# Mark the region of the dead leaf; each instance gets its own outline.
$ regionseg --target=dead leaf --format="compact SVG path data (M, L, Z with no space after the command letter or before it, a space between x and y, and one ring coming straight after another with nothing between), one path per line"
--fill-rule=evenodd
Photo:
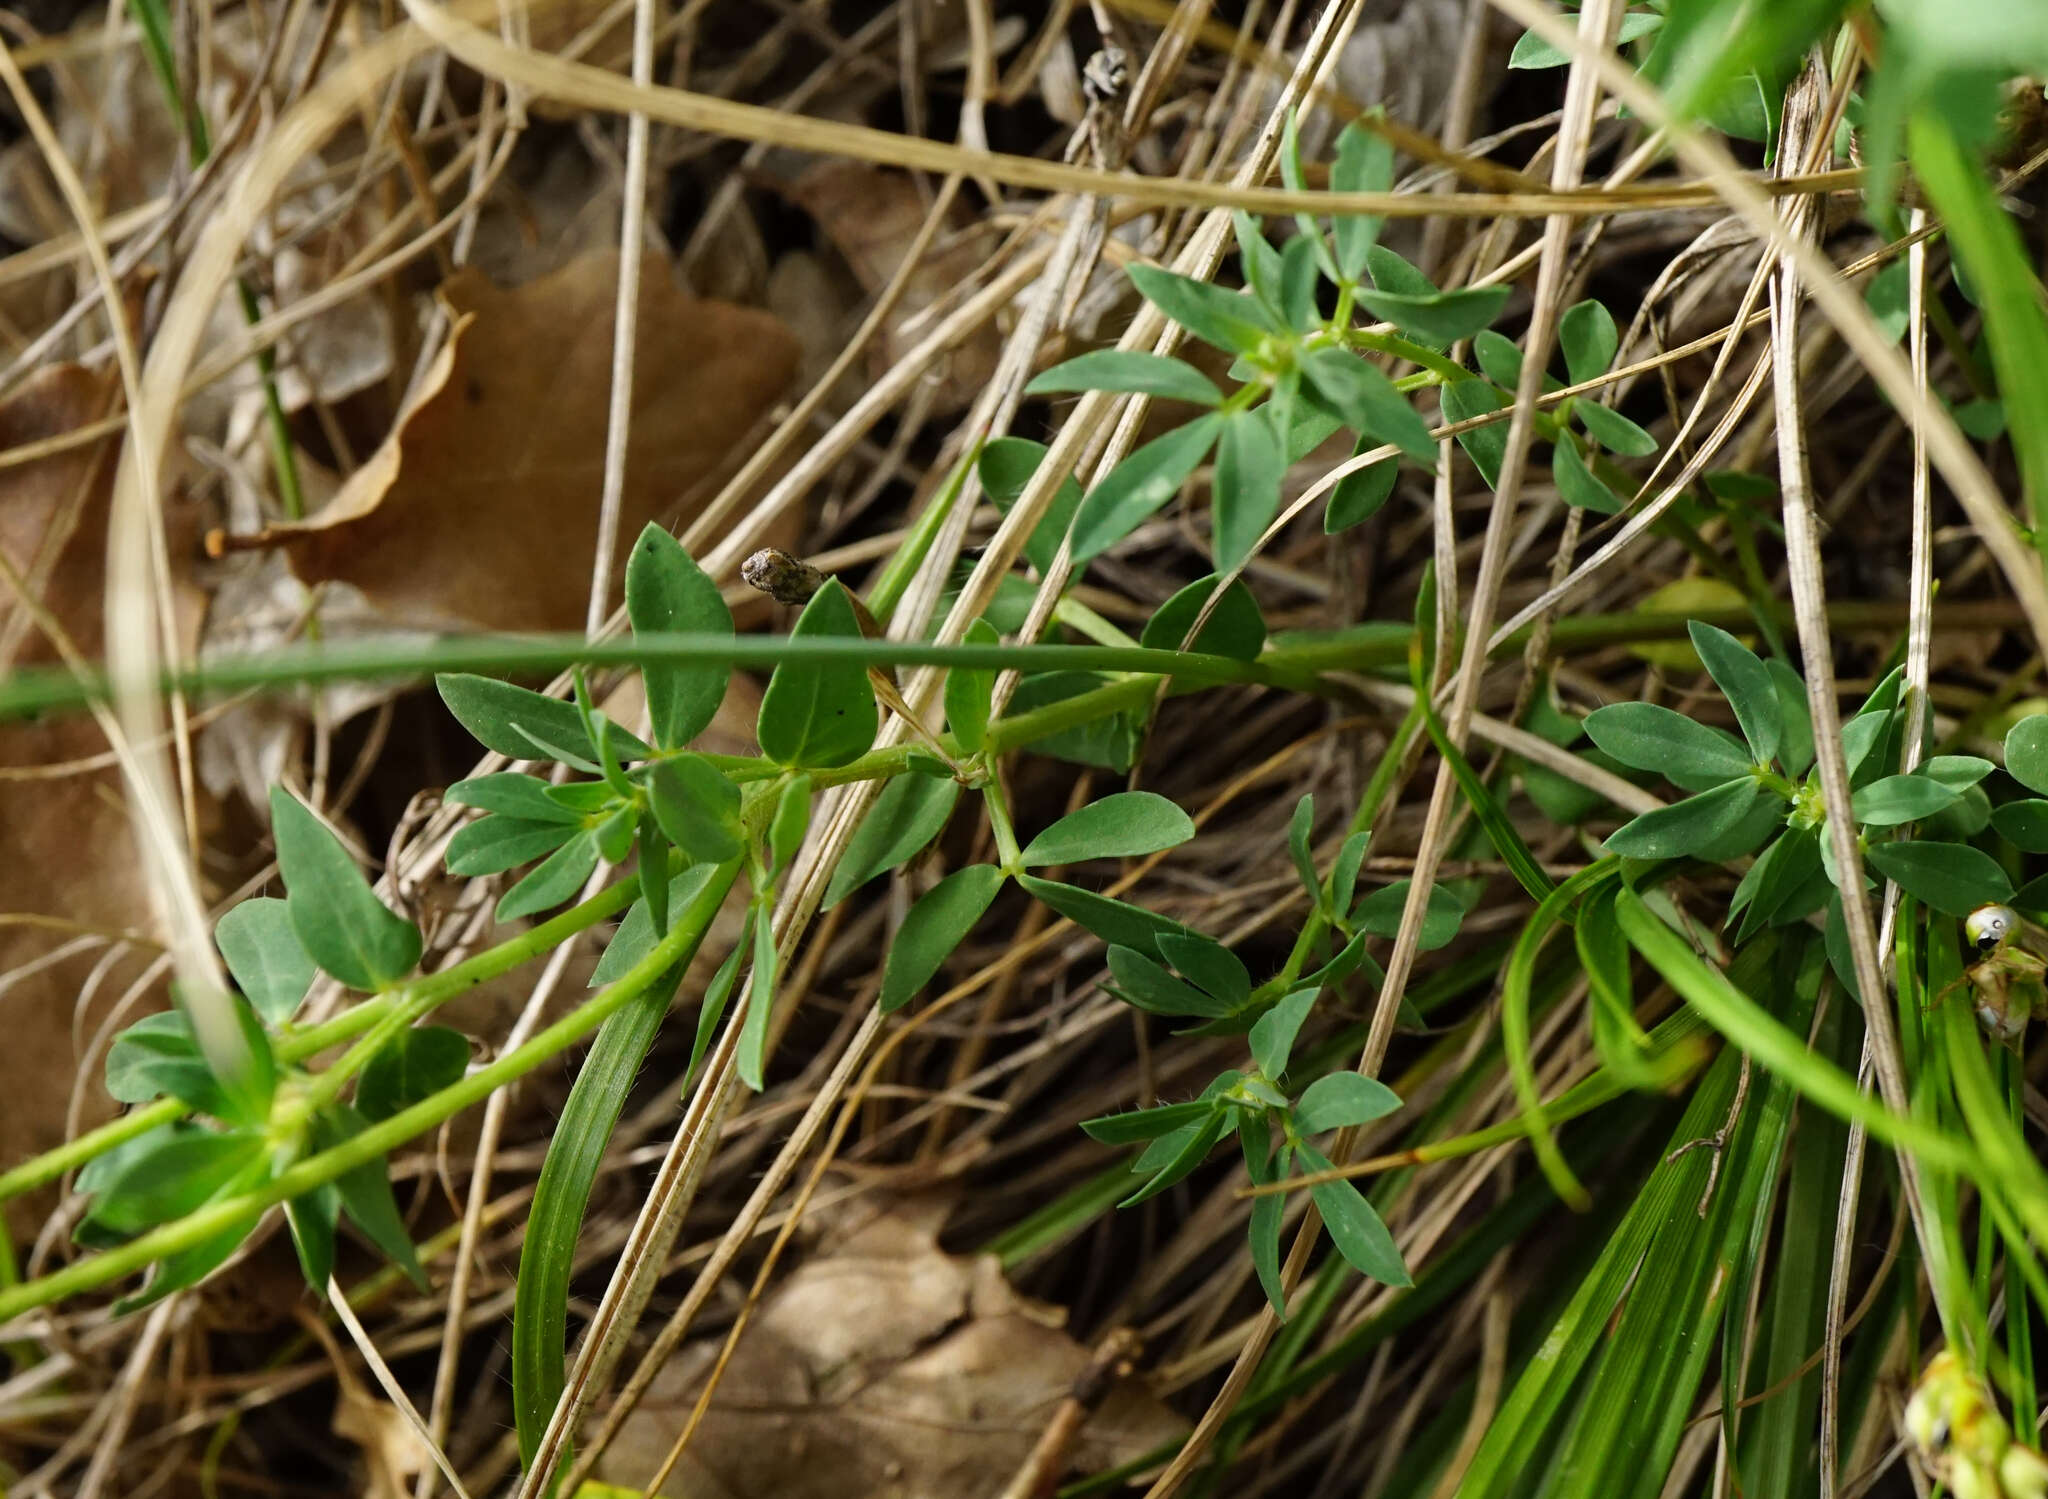
M71 1094L85 1062L81 1051L152 954L135 948L100 972L109 947L104 941L12 919L50 917L120 932L148 926L149 904L121 797L120 773L111 766L53 780L0 776L0 918L0 1012L6 1016L8 1045L0 1055L0 1161L15 1164L64 1141ZM109 437L34 462L0 469L0 548L39 603L88 658L101 655L104 559L116 439ZM0 405L0 451L60 436L93 422L112 408L113 380L76 364L44 368ZM103 755L108 746L95 721L81 714L0 727L0 769L52 766ZM0 584L0 659L16 665L55 660L57 652L5 584ZM111 1117L115 1109L94 1078L81 1089L86 1125ZM39 1194L7 1204L16 1228L30 1229L51 1203ZM186 624L196 631L199 597L188 591L180 600ZM79 950L47 967L29 967L69 943ZM172 547L173 557L189 555L189 533ZM153 995L133 1015L161 1005Z
M320 513L305 523L270 527L253 542L282 544L301 580L350 582L396 622L422 627L479 626L502 630L560 630L581 627L590 580L602 478L618 257L615 251L586 255L545 279L505 292L467 270L441 289L456 329L393 434ZM651 259L643 277L627 474L617 559L622 569L634 535L649 521L704 499L738 443L770 409L797 369L798 342L778 320L763 312L692 297L674 286L665 265Z
M174 196L190 170L188 141L168 106L143 47L87 48L65 61L66 84L51 97L53 122L68 158L87 171L95 207L105 219ZM323 156L310 152L294 163L284 190L254 231L247 249L264 268L259 280L274 311L322 288L371 241L383 223L378 194L358 192L350 174L333 177ZM389 316L381 291L372 291L298 321L276 348L275 389L287 412L297 412L316 400L331 404L386 379L394 352ZM75 226L32 139L23 139L0 154L0 233L26 246L70 233ZM220 127L236 117L266 64L270 27L238 9L207 28L204 113ZM247 360L191 393L179 410L182 430L221 439L240 453L263 437L265 386L253 360ZM38 331L71 302L77 267L0 292L8 317L27 334ZM230 291L212 309L208 347L232 347L246 336L247 322L237 292ZM319 28L293 28L300 45L297 56L276 58L272 77L292 77L309 62ZM28 308L17 303L44 282L64 295ZM329 149L346 158L351 147L339 141ZM238 143L216 140L216 149L231 149Z
M1016 1295L992 1256L947 1255L935 1240L945 1204L930 1200L896 1204L821 1251L775 1290L739 1343L701 1426L662 1494L675 1499L979 1499L999 1494L1023 1463L1053 1412L1091 1361L1090 1352L1063 1329L1061 1310ZM692 1344L664 1371L599 1464L601 1479L630 1487L649 1481L687 1417L721 1340ZM1133 1459L1188 1429L1170 1409L1133 1380L1115 1389L1093 1415L1072 1452L1073 1467L1089 1471Z
M811 167L788 184L784 192L812 215L870 297L881 291L896 274L928 214L930 204L909 174L850 161L830 161ZM873 346L869 365L876 374L888 368L932 330L920 315L979 272L990 248L980 236L963 232L975 224L974 214L957 199ZM963 409L977 397L994 373L1003 340L1000 328L990 322L957 345L936 367L941 379L933 410L942 415Z
M358 1379L339 1356L334 1360L339 1394L331 1424L332 1433L358 1446L366 1469L362 1491L365 1499L409 1499L415 1479L433 1463L433 1455L420 1435L390 1400Z

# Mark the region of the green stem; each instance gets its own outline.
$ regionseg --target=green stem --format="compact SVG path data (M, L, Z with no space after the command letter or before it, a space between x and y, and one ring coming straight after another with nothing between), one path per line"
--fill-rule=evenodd
M10 1289L20 1283L15 1247L7 1227L4 1212L0 1212L0 1290ZM18 1373L34 1366L44 1357L41 1348L32 1341L20 1340L5 1344L2 1349L13 1367ZM13 1479L13 1471L0 1462L0 1492L4 1492Z
M324 650L293 653L296 659L216 663L179 674L178 684L188 690L423 672L435 666L482 666L513 670L579 660L631 663L665 659L772 660L791 653L777 640L707 642L704 637L672 636L631 643L531 642L519 638L445 641L418 651ZM277 1048L280 1060L294 1063L371 1028L409 993L429 1007L487 977L501 973L625 908L639 893L632 878L514 939L396 994L372 999L319 1026L288 1035ZM1218 679L1250 679L1246 663L1169 652L1081 647L938 647L829 641L827 654L985 666L1019 665L1019 657L1114 668L1162 664L1191 677L1218 667ZM997 720L989 727L989 749L999 754L1115 713L1143 708L1156 690L1156 674L1111 683L1043 708ZM1321 670L1396 667L1405 659L1410 632L1404 628L1368 627L1319 638L1284 638L1265 658L1274 675L1304 679ZM50 1182L115 1147L189 1112L176 1100L161 1100L0 1174L0 1202ZM1558 620L1553 641L1562 650L1587 649L1625 641L1676 638L1686 629L1686 615L1624 614ZM17 674L0 692L0 716L28 707L57 708L85 702L104 686L60 672ZM911 748L892 746L815 777L818 786L901 775L909 766ZM1830 620L1840 629L1904 623L1897 606L1849 603L1830 607ZM766 761L744 757L715 757L720 768L740 780L762 780L781 772ZM1995 609L1963 605L1937 609L1937 619L1960 629L1997 621ZM1359 812L1368 821L1396 757L1384 758ZM1751 619L1747 607L1696 611L1703 620L1740 627ZM1501 656L1521 649L1522 634L1503 642ZM1396 738L1413 737L1406 724Z
M1799 797L1800 786L1789 778L1765 766L1752 766L1751 773L1761 786L1788 802L1795 802Z
M486 980L505 973L625 909L640 893L637 875L613 885L579 905L465 961L401 989L371 998L321 1024L290 1032L277 1043L276 1055L281 1062L296 1063L369 1030L401 1005L418 1007L413 1019ZM188 1106L167 1098L137 1110L0 1175L0 1202L48 1183L126 1141L185 1116Z
M1333 338L1341 339L1347 330L1355 306L1358 284L1348 277L1340 280L1338 287L1338 298L1333 315L1327 330Z
M288 421L276 378L275 351L266 345L256 351L254 358L264 396L266 428L281 509L288 520L296 521L304 518L304 495ZM255 291L245 278L237 278L238 300L247 325L253 328L261 322L262 311ZM306 620L309 637L319 639L317 611Z
M351 1077L361 1070L390 1040L446 999L415 983L376 997L388 1000L368 1031L339 1058L313 1078L304 1096L308 1115L336 1100Z
M591 641L571 635L448 637L412 642L306 647L188 665L161 678L163 689L189 693L237 691L338 681L417 678L440 671L537 673L557 671L579 662L596 666L725 663L745 668L771 667L786 660L857 663L864 666L952 666L993 669L1133 672L1197 683L1245 683L1312 691L1324 690L1317 674L1330 670L1364 671L1402 666L1407 659L1409 628L1381 621L1321 635L1307 632L1284 634L1257 662L1157 649L1054 645L938 645L915 642L655 634L631 640ZM1564 653L1612 645L1684 638L1691 618L1739 631L1755 625L1750 606L1738 605L1669 613L1646 611L1559 619L1553 625L1553 646ZM44 667L16 671L0 687L0 721L108 700L111 692L104 672ZM1829 605L1828 622L1838 630L1904 627L1907 609L1894 603L1856 602ZM1961 602L1935 606L1936 628L1970 630L2015 623L2018 612L2005 604ZM1511 658L1526 645L1527 630L1508 636L1492 654ZM1770 610L1780 622L1792 621L1789 604ZM1142 697L1157 689L1155 681L1143 685Z
M1379 759L1346 831L1346 839L1368 830L1394 788L1407 750L1424 721L1423 704L1418 696L1396 728ZM1328 926L1321 909L1311 911L1278 979L1274 980L1275 992L1282 992L1294 982Z
M1013 875L1021 869L1021 853L999 778L992 775L982 789L985 804L998 850L1001 866L1005 872Z
M1473 378L1472 373L1443 353L1403 337L1349 326L1357 290L1356 282L1340 282L1338 301L1330 321L1303 340L1304 347L1311 350L1321 347L1338 347L1387 355L1420 366L1427 374L1403 377L1395 384L1404 391L1427 385L1439 385Z
M1563 655L1613 646L1686 638L1691 619L1739 632L1753 628L1757 620L1749 604L1689 609L1683 612L1646 611L1561 618L1552 622L1552 648ZM1261 659L1303 673L1397 667L1406 663L1410 629L1377 621L1315 639L1305 633L1282 635ZM1859 601L1829 604L1826 617L1836 631L1904 628L1908 618L1904 605ZM2004 605L1958 603L1935 606L1936 628L1962 630L1994 628L2016 623L2017 613ZM1509 659L1522 653L1532 632L1527 628L1512 633L1491 650L1490 660ZM1789 604L1771 604L1768 614L1783 626L1794 623Z
M275 1048L280 1062L295 1063L364 1033L404 1006L407 1025L467 988L505 972L625 909L639 894L638 876L614 885L547 922L446 970L391 993L370 998L320 1025L288 1033ZM45 1185L129 1140L184 1117L191 1110L177 1100L163 1098L0 1174L0 1202ZM991 724L989 740L992 753L1001 753L1070 728L1145 704L1155 688L1156 678L1136 677ZM905 774L917 745L877 749L844 766L811 773L817 788ZM743 781L765 780L782 773L784 768L763 760L719 756L719 767Z
M171 112L184 124L189 161L196 170L211 157L211 139L204 113L195 102L186 99L176 73L167 14L160 0L141 0L133 7L139 23L144 49ZM302 519L304 509L303 492L286 416L276 380L274 351L267 346L256 352L255 361L264 393L266 425L281 506L288 520ZM237 277L238 302L247 326L254 328L261 322L261 307L255 291L246 278ZM316 619L308 621L308 633L318 639Z
M856 638L729 637L709 634L655 633L629 639L593 641L574 635L453 637L406 643L381 642L305 647L183 667L162 677L163 688L185 692L224 691L347 680L413 678L444 671L551 673L573 665L728 664L743 668L768 667L792 660L872 666L958 666L993 669L1143 672L1196 682L1234 682L1302 689L1312 686L1312 674L1293 670L1282 659L1271 663L1160 649L1082 645L935 644ZM103 671L73 672L62 668L17 672L0 689L0 720L110 698L110 687Z
M1723 514L1728 524L1746 594L1753 600L1766 600L1772 595L1772 586L1764 571L1756 542L1756 527L1749 513L1733 502L1723 505ZM1789 663L1795 659L1787 647L1783 630L1767 609L1753 609L1752 613L1773 654L1778 658Z
M521 1077L578 1043L665 973L697 941L722 904L738 871L737 860L723 867L651 951L609 987L520 1046L440 1092L373 1125L338 1146L305 1159L248 1194L212 1204L117 1247L20 1286L0 1290L0 1325L32 1309L118 1281L165 1257L256 1220L268 1208L317 1188L381 1157Z
M1422 367L1438 378L1419 382L1423 384L1441 384L1474 378L1471 372L1441 353L1401 337L1350 328L1342 333L1339 341L1349 348L1390 355Z
M1020 748L1066 730L1149 705L1157 691L1157 676L1136 676L1107 684L1033 710L992 721L986 733L986 747L991 756Z
M1140 676L1108 684L1046 706L992 722L987 739L993 753L1006 752L1103 717L1146 706L1156 691L1157 677ZM1340 670L1394 669L1405 665L1412 630L1384 625L1369 625L1317 639L1297 635L1284 638L1262 658L1280 668L1304 674ZM1615 644L1685 638L1690 618L1739 630L1755 622L1748 605L1666 614L1649 612L1567 618L1553 622L1553 646L1562 652L1593 650ZM1829 606L1829 621L1838 629L1866 629L1905 625L1904 608L1885 604L1846 603ZM1935 608L1937 627L1967 629L2008 622L2012 615L2000 606L1955 605ZM886 755L904 756L905 751L882 752L833 773L850 780L901 772L902 763L883 768L878 762ZM1525 629L1508 636L1492 653L1492 659L1511 659L1525 648L1530 632ZM1790 608L1777 608L1773 616L1790 621Z
M1971 345L1939 296L1928 296L1924 305L1927 320L1968 385L1973 396L1982 400L1992 400L1998 397L1997 387L1978 350Z

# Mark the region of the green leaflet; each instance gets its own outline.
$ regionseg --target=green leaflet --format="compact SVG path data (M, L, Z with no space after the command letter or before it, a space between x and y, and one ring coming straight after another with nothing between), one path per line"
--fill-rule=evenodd
M259 897L245 900L222 915L214 933L231 977L268 1025L280 1025L293 1017L317 974L317 965L302 945L292 925L286 900Z
M493 678L464 673L445 673L436 677L437 690L453 715L483 746L515 759L532 759L539 744L558 746L587 762L597 751L585 732L584 721L574 705ZM646 758L650 748L632 735L617 730L617 743L627 758Z
M417 927L384 907L339 841L312 812L282 787L273 787L271 809L280 870L286 885L289 918L306 952L324 970L351 988L376 992L410 975L421 957L421 938Z
M1089 391L1107 391L1145 394L1212 407L1222 404L1223 396L1206 376L1182 361L1150 352L1109 349L1090 352L1058 364L1036 376L1026 388L1025 395L1034 395Z
M1089 492L1075 515L1070 541L1071 558L1076 567L1118 543L1175 497L1186 480L1207 455L1223 429L1224 417L1212 413L1168 432L1132 452Z
M733 634L733 622L718 587L666 530L650 522L636 542L627 564L626 597L628 613L636 636L657 633ZM730 663L671 665L650 663L641 669L652 733L659 746L673 750L687 744L709 725L725 695L731 672Z
M1159 944L1164 937L1188 933L1186 926L1124 902L1076 886L1024 874L1018 877L1019 884L1030 894L1110 944L1128 947L1152 957L1161 956Z
M1232 581L1189 649L1194 652L1227 656L1242 660L1256 660L1267 640L1267 628L1256 600L1241 579ZM1186 585L1165 602L1146 624L1141 634L1141 646L1179 651L1202 608L1215 590L1216 578L1212 575Z
M1436 446L1428 425L1388 377L1369 362L1343 350L1326 348L1311 351L1302 368L1309 386L1348 425L1360 433L1396 445L1428 469L1434 469Z
M446 1026L423 1026L402 1030L381 1048L364 1067L357 1084L356 1108L371 1123L385 1119L449 1086L464 1074L470 1058L469 1041L462 1033Z
M1353 1182L1342 1179L1317 1184L1309 1189L1333 1243L1343 1257L1358 1273L1391 1286L1404 1287L1414 1284L1386 1226ZM1332 1169L1328 1159L1306 1144L1297 1149L1303 1170L1312 1172Z
M779 959L768 900L756 897L752 922L753 956L737 1066L741 1082L758 1093L765 1085L765 1070L770 1021L773 1015Z
M682 753L656 764L648 775L647 786L652 811L664 835L693 862L720 863L737 856L742 849L741 789L701 756Z
M947 724L963 750L972 755L982 748L991 711L996 672L956 667L948 670L944 686L944 701ZM970 622L963 643L990 645L999 644L1000 636L984 618Z
M1359 303L1415 340L1439 348L1472 335L1490 326L1498 317L1513 288L1506 286L1487 286L1418 295L1360 289Z
M1003 871L991 865L970 865L945 877L913 905L888 952L879 1002L884 1012L901 1008L920 992L988 909L1004 882Z
M1021 852L1022 867L1072 864L1090 859L1144 856L1174 847L1195 836L1194 822L1174 802L1150 792L1125 792L1108 795L1065 816L1039 834Z
M822 907L827 910L873 878L903 864L930 843L946 825L958 801L961 786L954 779L911 774L896 777L885 786L853 834L827 888Z
M879 728L879 714L865 668L855 663L798 659L786 661L775 669L762 700L757 727L763 755L786 766L828 769L844 765L868 750ZM860 638L860 627L847 593L836 580L829 580L808 603L792 632L791 638Z
M1212 547L1216 568L1227 572L1245 563L1279 509L1286 459L1265 409L1234 412L1224 423L1218 448L1212 492Z
M1286 331L1253 298L1151 266L1133 264L1127 272L1141 294L1174 321L1200 339L1228 352L1247 353L1257 349L1270 333Z
M1619 334L1614 317L1600 302L1588 299L1573 305L1561 316L1558 329L1558 343L1564 355L1571 384L1578 385L1596 379L1611 368L1619 346Z

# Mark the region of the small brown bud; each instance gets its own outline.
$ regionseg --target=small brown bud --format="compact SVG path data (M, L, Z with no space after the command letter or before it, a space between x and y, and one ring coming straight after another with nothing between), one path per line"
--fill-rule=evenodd
M764 548L749 556L741 565L741 579L751 587L786 605L799 607L807 603L825 583L825 575L817 569L776 548Z

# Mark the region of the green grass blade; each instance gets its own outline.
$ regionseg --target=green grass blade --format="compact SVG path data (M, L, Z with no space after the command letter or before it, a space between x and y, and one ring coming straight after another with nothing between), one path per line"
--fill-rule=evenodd
M2004 1323L2008 1356L2006 1386L2017 1440L2033 1447L2039 1444L2037 1379L2032 1337L2032 1316L2026 1304L2010 1286ZM2025 1074L2021 1060L2008 1051L2000 1053L2000 1085L2010 1103L2008 1119L2016 1136L2023 1131ZM2006 1234L2006 1256L2030 1259L2036 1251L2023 1235ZM2033 1298L2036 1308L2048 1307L2037 1295Z
M1525 1129L1541 1169L1562 1200L1581 1210L1588 1202L1587 1192L1567 1168L1546 1117L1531 1052L1530 993L1536 959L1547 937L1564 925L1566 910L1584 895L1617 876L1618 860L1602 860L1543 896L1516 943L1503 976L1501 1014L1502 1040Z
M1929 927L1919 903L1909 896L1901 903L1895 964L1901 1037L1912 1087L1911 1106L1914 1116L1936 1129L1964 1129L1949 1074L1951 1066L1941 1035L1941 1008L1924 982L1929 973L1944 972L1940 961L1930 961L1927 949ZM1921 1172L1922 1213L1916 1233L1918 1260L1946 1337L1965 1349L1985 1346L1989 1338L1984 1311L1971 1285L1964 1236L1965 1185L1956 1171L1929 1167Z
M684 936L674 967L605 1023L585 1059L551 1137L527 1223L518 1274L512 1337L513 1403L522 1464L531 1460L564 1386L568 1289L576 1244L595 1177L630 1088L716 906L709 894L721 892L715 866L701 865L683 874L672 892L680 909L676 928L694 927L695 936Z
M1782 1081L1767 1075L1754 1082L1735 1131L1724 1144L1711 1198L1669 1203L1618 1322L1602 1343L1601 1354L1558 1462L1557 1499L1592 1499L1624 1494L1653 1499L1659 1493L1697 1398L1709 1359L1720 1345L1714 1331L1726 1318L1746 1316L1748 1294L1797 1094ZM1774 955L1762 975L1773 991L1773 1007L1804 1035L1818 995L1825 960L1821 945L1808 940L1800 947ZM1708 1154L1708 1145L1681 1158Z
M1753 1358L1752 1393L1776 1388L1805 1363L1823 1336L1833 1236L1822 1228L1833 1221L1839 1199L1847 1141L1847 1128L1826 1110L1803 1110L1791 1146L1791 1164L1777 1251L1772 1266L1760 1341ZM1724 1402L1732 1446L1738 1420L1749 1421L1740 1453L1744 1492L1755 1494L1814 1493L1818 1482L1815 1441L1822 1372L1816 1367L1745 1414L1731 1400ZM1861 1031L1845 998L1837 993L1820 1025L1815 1049L1840 1063L1855 1054Z
M1693 1213L1709 1167L1701 1151L1659 1164L1612 1234L1566 1306L1522 1368L1490 1426L1458 1490L1458 1499L1516 1499L1528 1492L1531 1463L1609 1328L1610 1318L1635 1277L1658 1228L1675 1210ZM1717 1128L1733 1096L1740 1060L1730 1051L1717 1060L1696 1089L1671 1141L1676 1146Z
M1996 1225L2024 1244L2027 1236L2018 1232L2015 1219L2026 1224L2038 1242L2044 1217L2048 1215L2048 1175L2013 1122L2009 1101L2004 1097L1985 1053L1986 1040L1969 1006L1952 998L1939 1006L1938 1044L1964 1122L1989 1171L1977 1179L1989 1214L2001 1220ZM1962 974L1951 924L1937 923L1929 946L1928 986L1939 993ZM2018 1296L2019 1287L2010 1282L2010 1274L2017 1271L2040 1302L2048 1303L2048 1282L2036 1253L2029 1249L2007 1259L2008 1298ZM1988 1290L1978 1298L1978 1305L1989 1305Z
M2019 463L2037 546L2048 552L2048 319L2042 312L2043 289L2021 236L1990 181L1966 153L1949 125L1930 109L1918 113L1908 126L1909 151L1918 179L1939 214L1981 306L2001 398L2006 408L2006 428Z
M568 1291L577 1240L596 1174L632 1083L660 1026L682 976L678 967L605 1022L586 1057L552 1136L537 1186L521 1251L514 1309L511 1358L513 1401L522 1465L529 1463L564 1387Z
M1653 913L1634 892L1624 889L1616 901L1616 912L1635 949L1723 1035L1767 1069L1791 1081L1802 1094L1845 1119L1863 1122L1872 1135L1894 1146L1911 1149L1930 1163L1983 1176L1981 1158L1968 1144L1936 1130L1917 1118L1901 1118L1858 1089L1852 1077L1807 1050L1804 1037L1787 1029L1719 971L1706 964L1682 938Z
M981 1246L981 1252L998 1256L1005 1271L1013 1271L1039 1254L1068 1241L1113 1208L1130 1190L1128 1163L1121 1161L1076 1187Z

